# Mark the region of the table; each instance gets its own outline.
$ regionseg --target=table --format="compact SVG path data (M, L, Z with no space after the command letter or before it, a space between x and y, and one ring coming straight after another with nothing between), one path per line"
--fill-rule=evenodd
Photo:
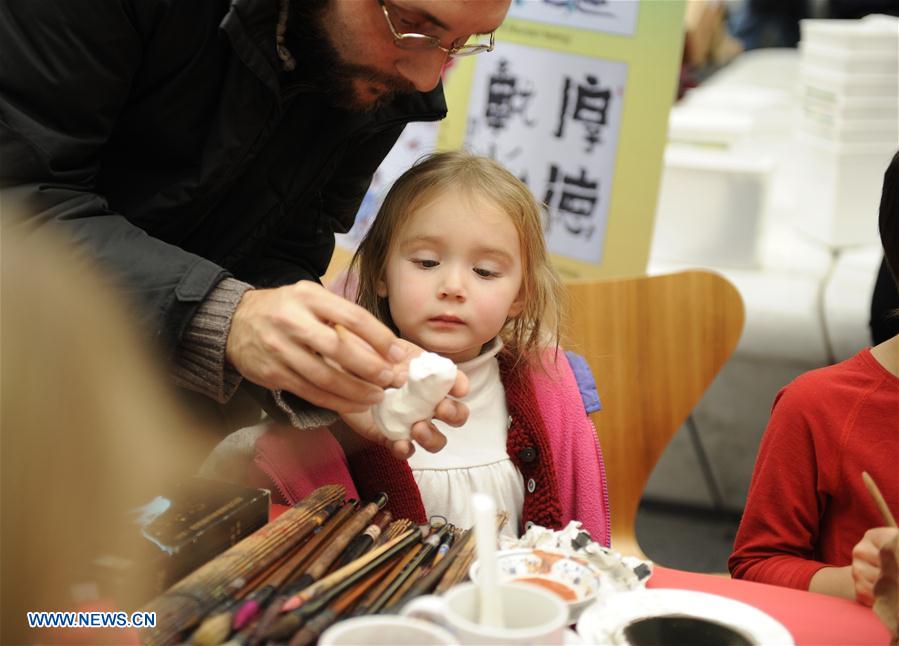
M782 623L792 634L797 646L853 646L870 645L887 646L890 641L889 632L869 608L848 600L810 592L706 574L688 572L654 565L653 575L647 584L648 588L674 588L716 594L749 604L767 613ZM272 505L272 520L287 508L280 505Z
M749 604L767 613L782 623L792 634L797 645L836 645L843 646L867 644L888 645L890 640L888 631L870 609L854 602L830 596L787 588L705 574L694 573L671 569L655 565L653 574L647 585L648 588L675 588L716 594Z

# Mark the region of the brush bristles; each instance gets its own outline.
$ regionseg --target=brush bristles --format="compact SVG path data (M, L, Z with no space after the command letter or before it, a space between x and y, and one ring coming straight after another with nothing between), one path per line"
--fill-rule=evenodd
M199 646L211 646L221 644L227 640L231 632L232 613L228 612L222 612L203 621L202 623L189 639L189 643Z

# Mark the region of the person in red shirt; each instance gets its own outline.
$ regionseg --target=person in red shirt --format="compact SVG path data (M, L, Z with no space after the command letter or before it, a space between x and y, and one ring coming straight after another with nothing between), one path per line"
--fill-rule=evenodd
M895 515L899 506L899 335L842 362L803 374L779 392L758 454L746 506L728 565L733 577L846 597L870 605L873 599L872 587L879 573L878 549L892 537L894 530L881 527L883 520L862 479L863 470L871 474ZM879 217L881 238L887 262L899 287L899 156L897 152L885 174Z

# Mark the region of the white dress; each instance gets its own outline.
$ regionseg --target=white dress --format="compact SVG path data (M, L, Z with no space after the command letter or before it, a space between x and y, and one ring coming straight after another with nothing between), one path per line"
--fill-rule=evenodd
M436 426L449 438L443 450L433 454L419 448L408 461L419 489L427 516L442 516L458 527L469 528L474 523L470 502L472 492L486 492L494 498L498 510L506 510L509 518L501 533L516 537L524 498L524 485L522 476L508 456L506 448L509 418L504 389L500 379L499 366L496 356L503 344L497 338L478 357L457 366L469 377L470 387L469 394L461 400L468 406L470 414L465 426L455 428L436 421Z

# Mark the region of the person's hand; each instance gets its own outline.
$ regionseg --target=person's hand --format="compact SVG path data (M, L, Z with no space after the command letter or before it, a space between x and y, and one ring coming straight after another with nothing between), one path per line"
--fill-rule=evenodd
M874 601L873 587L881 573L880 549L899 534L899 529L890 527L878 527L867 530L863 537L854 547L852 553L853 558L851 567L857 601L867 606L872 606Z
M389 329L363 308L310 281L301 281L295 284L274 289L250 290L244 294L234 314L226 346L226 358L245 378L266 388L287 390L315 405L342 413L363 412L383 398L383 388L398 380L393 364L404 364L409 351ZM350 334L339 335L334 325L342 325Z
M370 409L360 413L342 413L341 417L352 429L369 440L387 447L398 459L407 459L416 451L412 440L430 452L437 452L445 446L447 441L446 436L438 430L431 420L420 420L411 427L411 440L403 440L391 441L381 433L375 424ZM454 427L462 426L467 420L469 412L466 405L449 397L442 400L435 409L434 418ZM397 377L392 386L400 388L408 376L408 362L422 352L421 348L400 338L399 342L407 355L402 362L395 366ZM448 394L453 397L463 397L468 393L469 385L467 376L459 369L454 385Z

